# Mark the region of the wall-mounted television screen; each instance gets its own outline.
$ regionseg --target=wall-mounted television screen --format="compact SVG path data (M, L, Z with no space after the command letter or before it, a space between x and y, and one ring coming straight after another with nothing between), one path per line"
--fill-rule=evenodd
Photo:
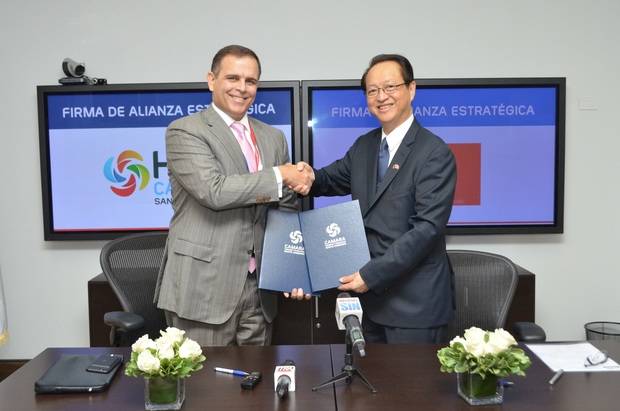
M505 78L501 79L418 79L415 99L412 104L415 119L440 137L451 147L457 162L457 184L453 208L448 227L448 234L543 233L563 233L563 221L565 78ZM305 106L302 115L304 149L303 158L309 160L315 168L323 167L342 157L357 137L380 125L367 109L365 96L357 80L336 81L302 81L302 97ZM321 207L347 199L343 197L318 197L310 200L308 207Z
M166 164L165 131L170 122L178 118L205 109L211 102L211 96L206 83L172 83L168 84L136 84L93 86L37 86L44 223L44 236L46 240L89 239L107 239L131 232L167 229L172 215L171 193ZM281 130L288 141L290 155L293 160L300 158L299 129L299 81L261 82L255 101L248 111L250 115Z

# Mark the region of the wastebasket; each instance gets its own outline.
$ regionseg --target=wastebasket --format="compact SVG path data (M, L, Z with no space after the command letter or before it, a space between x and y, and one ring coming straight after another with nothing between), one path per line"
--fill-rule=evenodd
M587 340L615 340L620 341L620 323L616 322L598 321L594 322L589 322L584 325Z

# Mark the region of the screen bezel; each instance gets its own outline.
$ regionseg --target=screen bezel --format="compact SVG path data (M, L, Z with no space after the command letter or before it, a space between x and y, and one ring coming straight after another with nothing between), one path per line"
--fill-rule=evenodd
M209 92L207 82L190 82L188 83L157 83L123 84L87 86L65 86L59 85L37 86L37 94L39 133L39 142L44 236L44 241L69 240L107 240L133 233L162 231L159 229L114 230L70 231L53 231L53 216L51 182L47 97L53 95L85 94L100 93L163 92L203 91ZM301 158L302 149L301 144L301 135L299 123L300 115L300 81L261 81L258 89L278 89L289 90L291 94L292 119L291 152L293 157L291 162Z
M565 143L566 77L545 77L543 78L473 78L451 79L416 79L417 88L456 88L512 87L516 88L529 87L556 87L556 94L555 173L554 190L554 223L549 225L528 225L524 224L447 226L448 235L510 234L552 234L563 233L564 227L564 197ZM302 82L302 99L303 103L302 112L302 158L312 163L312 129L309 125L312 115L312 91L322 89L361 89L360 80L310 80ZM306 198L303 202L303 209L313 209L313 198Z

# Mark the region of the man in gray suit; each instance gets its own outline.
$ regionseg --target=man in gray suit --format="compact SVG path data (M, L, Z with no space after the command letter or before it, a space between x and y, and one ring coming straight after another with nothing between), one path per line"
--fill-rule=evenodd
M242 46L232 45L222 49L215 55L207 81L214 100L207 110L176 120L169 125L166 135L167 160L173 198L173 210L165 256L159 275L155 298L158 307L165 310L169 325L185 330L187 335L204 346L223 345L270 344L271 323L277 311L276 295L258 290L257 286L267 209L274 206L296 209L296 195L289 187L304 193L308 192L311 181L310 173L299 171L289 163L287 144L282 132L247 116L247 110L255 99L261 70L259 59L253 51Z
M315 172L316 180L311 190L312 196L349 195L359 200L371 257L370 261L354 273L340 278L340 290L358 293L364 309L363 328L367 341L385 343L441 342L445 337L447 325L454 315L452 272L446 251L445 230L451 211L456 181L456 164L452 152L442 140L420 125L414 117L411 106L416 90L412 66L405 57L393 53L375 56L360 81L366 95L369 111L381 122L381 127L359 137L343 158ZM293 289L292 298L303 299L303 290ZM300 169L310 166L300 163Z

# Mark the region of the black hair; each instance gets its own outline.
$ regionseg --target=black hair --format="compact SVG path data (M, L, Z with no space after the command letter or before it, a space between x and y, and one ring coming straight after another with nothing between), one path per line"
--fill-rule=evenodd
M404 81L407 85L414 81L414 75L413 68L411 64L407 58L401 55L397 54L379 54L371 59L368 67L363 74L361 81L361 86L364 91L366 91L366 77L371 68L380 63L388 61L392 61L397 63L400 67L402 76Z

